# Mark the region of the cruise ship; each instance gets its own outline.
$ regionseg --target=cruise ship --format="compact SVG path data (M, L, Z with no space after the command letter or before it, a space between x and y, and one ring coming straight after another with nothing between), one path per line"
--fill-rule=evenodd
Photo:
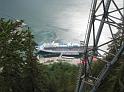
M52 41L54 42L48 43L43 43L42 45L36 46L37 52L38 50L38 55L39 55L45 58L52 57L63 57L66 58L64 57L69 58L80 58L82 56L83 50L83 46L80 45L80 43L73 43L75 42L71 43L73 42L63 43L59 43Z

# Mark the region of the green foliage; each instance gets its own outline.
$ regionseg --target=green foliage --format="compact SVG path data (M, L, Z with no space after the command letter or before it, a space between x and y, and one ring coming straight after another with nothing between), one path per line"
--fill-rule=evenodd
M109 73L109 74L105 79L101 85L99 89L97 92L99 92L99 91L102 92L124 92L124 76L123 78L124 74L124 66L123 59L119 59L118 61L113 67Z
M115 65L114 63L114 65L111 69L111 70L108 75L102 83L99 88L97 92L124 92L124 76L123 78L124 74L124 61L123 63L124 59L123 54L119 57L119 59ZM119 31L115 34L114 35L114 36L116 40L114 40L111 44L110 43L108 47L109 53L117 54L116 53L119 49L122 44L124 43L124 38L123 33L122 31L124 30L117 30ZM113 56L111 55L106 55L106 59L109 61L111 61L113 58ZM98 69L97 66L96 68Z
M23 21L18 22L16 21L10 20L0 19L0 92L73 92L75 88L77 74L78 68L77 66L66 63L56 63L49 65L43 65L39 63L35 56L35 44L36 44L33 40L33 36L31 33L29 28L25 28L21 25Z
M0 19L0 92L46 92L46 88L44 87L43 80L45 81L46 79L43 74L43 73L44 72L39 70L43 67L40 65L39 67L39 63L38 63L36 58L35 57L35 43L33 40L33 36L32 36L29 28L25 28L22 26L22 22L24 21L19 21L19 22L11 20Z
M92 73L96 78L97 76L101 71L105 64L99 60L97 60L94 64L93 62L92 69Z
M68 63L64 63L60 62L59 63L55 63L50 65L48 65L48 74L49 86L48 90L50 90L47 92L74 92L76 84L77 75L78 71L78 67L76 65L72 65Z

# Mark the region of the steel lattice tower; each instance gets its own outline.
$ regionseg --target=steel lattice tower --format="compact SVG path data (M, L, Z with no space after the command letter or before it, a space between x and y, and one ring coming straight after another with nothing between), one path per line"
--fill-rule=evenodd
M123 37L124 37L124 0L93 0L92 2L90 15L89 18L88 25L85 42L84 47L84 53L82 58L81 59L82 64L80 66L79 74L79 78L77 83L76 92L95 92L109 72L110 68L118 61L118 59L123 52L124 50L124 42L121 42L120 46L118 46L117 41L119 39ZM94 56L100 61L104 63L104 65L97 76L94 76L92 73L92 65L91 63L93 62ZM116 51L113 53L110 52L106 49L109 44L113 44L113 46ZM109 55L113 56L112 57L112 59L110 61L105 58L104 54ZM118 35L120 36L115 36L115 32L116 34L119 30L121 34ZM92 46L91 50L87 47ZM87 89L88 87L88 91Z

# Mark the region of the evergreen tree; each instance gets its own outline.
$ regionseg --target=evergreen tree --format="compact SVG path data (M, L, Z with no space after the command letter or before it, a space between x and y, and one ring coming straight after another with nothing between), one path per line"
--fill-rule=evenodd
M0 19L0 92L46 92L46 87L44 82L46 79L43 74L43 70L39 70L44 67L42 67L37 61L35 54L35 42L33 41L33 37L29 28L26 28L22 26L23 21L16 21L10 20ZM40 67L38 66L40 65Z
M123 52L121 56L120 56L118 60L112 68L110 72L109 73L109 74L105 79L101 85L97 92L124 92L124 76L123 78L124 74L124 59ZM115 54L116 52L117 51L118 51L120 47L124 42L123 30L117 30L119 31L115 34L114 35L115 39L116 39L114 43L114 40L111 44L110 43L108 47L109 53L111 53ZM109 61L111 61L113 57L112 55L106 55L106 59Z
M49 65L48 66L48 77L49 81L48 92L74 92L76 85L77 76L78 66L69 64L70 63L66 63L58 62L60 63L56 63Z

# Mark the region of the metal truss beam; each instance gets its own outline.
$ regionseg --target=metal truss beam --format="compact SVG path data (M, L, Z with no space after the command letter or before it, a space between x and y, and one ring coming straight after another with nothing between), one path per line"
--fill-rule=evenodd
M121 7L117 2L118 0L93 0L91 7L91 10L88 25L85 41L84 48L84 53L81 59L82 63L80 66L79 75L79 77L77 82L76 91L74 92L96 92L96 91L99 87L101 83L107 75L112 67L118 60L118 59L124 50L124 42L121 43L119 48L117 45L118 45L117 43L118 39L122 38L124 35L124 1L122 0L120 0L123 3ZM97 76L94 76L92 72L92 62L95 55L97 59L98 59L105 63L103 68L101 70ZM113 43L114 48L116 49L115 53L112 53L105 50L101 49L101 47L105 48L104 46L111 44L109 43ZM111 38L109 41L101 43L101 40L100 40L103 35L103 32L107 31L105 32L110 32L110 36ZM100 58L101 56L103 57L99 51L105 52L104 53L112 56L111 62L102 58ZM115 28L116 30L120 30L122 31L122 35L118 37L115 37ZM92 46L93 48L89 50L88 47L91 46L91 41L89 40L92 40ZM108 26L106 29L106 25ZM107 38L106 39L107 41ZM84 62L86 63L83 63Z

